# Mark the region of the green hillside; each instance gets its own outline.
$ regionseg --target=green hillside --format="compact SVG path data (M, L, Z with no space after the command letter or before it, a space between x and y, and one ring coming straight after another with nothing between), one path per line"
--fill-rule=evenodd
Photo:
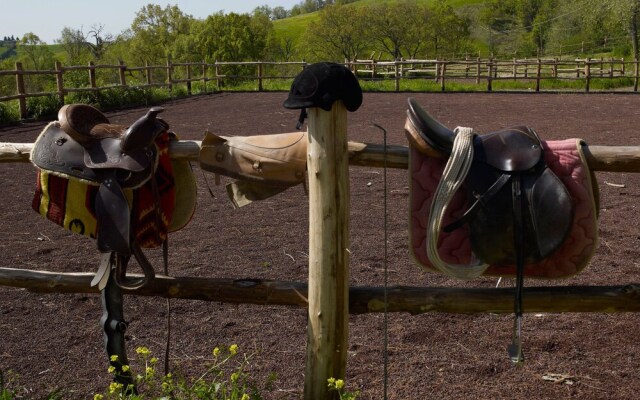
M16 48L15 41L0 41L0 60L6 59L16 55Z
M279 40L289 39L292 41L294 48L298 47L308 25L319 18L319 12L312 12L314 13L305 14L274 21L273 25L276 35ZM473 18L476 16L479 10L485 2L481 0L449 0L448 3L462 15ZM357 8L385 2L390 4L397 3L399 0L360 0L356 2L344 5L344 7L350 7ZM487 45L478 37L471 37L475 45L480 49L486 49ZM431 5L440 0L417 0L417 4L424 4Z

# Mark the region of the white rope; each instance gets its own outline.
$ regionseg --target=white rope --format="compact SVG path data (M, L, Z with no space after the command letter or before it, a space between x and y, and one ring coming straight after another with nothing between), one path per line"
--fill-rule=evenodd
M469 171L474 156L473 141L474 134L472 128L462 127L457 127L451 155L446 164L430 209L430 215L428 223L426 247L427 255L432 265L445 274L462 279L471 279L479 277L490 265L482 263L473 256L470 264L449 264L441 259L437 249L443 218L451 200L464 181Z

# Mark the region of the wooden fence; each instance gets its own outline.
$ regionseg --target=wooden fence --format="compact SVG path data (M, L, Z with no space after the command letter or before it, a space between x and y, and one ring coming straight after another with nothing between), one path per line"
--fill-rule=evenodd
M131 67L120 61L118 65L96 64L92 61L85 66L63 66L61 62L56 62L53 70L26 70L20 62L15 63L15 69L0 71L0 78L12 75L15 79L15 94L4 95L0 91L0 102L18 100L21 118L26 118L27 114L26 99L32 97L57 96L63 105L67 94L84 92L97 93L104 90L119 88L143 89L157 87L163 87L171 91L179 84L185 85L187 95L192 95L194 83L200 84L197 93L204 93L223 90L224 82L232 80L242 80L257 81L257 91L264 91L264 81L271 79L292 79L308 64L304 61L296 62L269 62L265 61L247 62L218 62L212 63L200 62L174 63L169 61L164 65L148 65L137 67ZM55 81L56 91L29 91L25 77L42 75ZM74 82L78 82L77 72L86 73L81 87L69 86L69 81L64 77L70 74L76 74ZM98 71L102 71L98 80ZM97 82L102 82L100 87Z
M589 58L568 60L556 58L550 59L518 59L506 60L467 58L461 60L434 59L430 60L398 60L392 61L364 60L344 61L359 77L374 80L395 80L395 90L399 92L402 80L429 78L440 84L441 91L446 91L446 82L451 81L480 84L486 84L486 91L493 91L493 81L502 80L534 82L535 91L541 91L541 81L583 81L584 92L589 92L591 81L596 78L601 79L612 79L628 78L633 80L633 92L638 92L639 68L638 60L629 61L623 59L603 58L595 59Z
M0 80L12 76L15 80L15 90L13 94L0 93L0 103L18 99L21 119L27 117L27 98L56 95L62 105L65 101L65 96L70 93L87 92L93 93L116 88L139 88L164 87L171 91L181 84L187 95L224 90L226 82L256 81L256 91L263 91L265 80L291 80L308 64L304 61L286 62L198 62L176 63L169 61L164 65L127 66L123 61L115 65L89 63L85 66L64 66L58 61L52 70L27 70L18 62L13 70L0 70ZM403 60L388 61L370 60L345 60L345 64L364 81L394 81L394 91L400 91L403 81L422 79L437 82L441 91L447 91L447 83L454 82L481 85L481 90L494 91L493 82L501 80L520 81L529 83L531 90L540 91L543 82L580 81L585 92L590 92L592 79L620 80L625 79L631 80L626 92L638 92L639 60L609 59L518 59L506 60L467 58L459 60ZM45 76L52 84L55 80L56 91L38 91L25 84L28 77ZM9 84L5 81L0 89L6 91Z

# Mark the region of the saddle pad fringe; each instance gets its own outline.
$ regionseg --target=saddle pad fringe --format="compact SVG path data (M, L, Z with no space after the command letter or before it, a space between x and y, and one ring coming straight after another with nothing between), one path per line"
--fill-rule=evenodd
M583 141L579 139L568 139L560 141L543 141L544 155L546 163L568 189L574 204L574 219L569 236L562 246L549 257L537 263L525 265L525 275L529 277L546 278L562 278L574 275L587 266L598 244L598 228L597 224L598 208L598 191L597 184L582 152ZM426 156L411 146L409 167L410 189L410 220L409 224L410 250L416 263L423 268L430 271L438 271L430 263L426 253L426 232L428 224L431 204L446 161ZM446 262L452 264L469 264L473 257L467 227L450 232L441 232L437 248L441 258ZM460 190L450 203L443 221L444 226L453 222L462 216L465 210L466 195ZM516 265L490 265L483 275L500 276L516 276Z

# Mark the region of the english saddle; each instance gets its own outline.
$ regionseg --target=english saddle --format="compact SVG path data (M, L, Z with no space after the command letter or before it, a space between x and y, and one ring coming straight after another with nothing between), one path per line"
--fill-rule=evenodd
M462 278L472 278L481 274L491 265L516 265L515 321L513 342L509 349L510 355L514 363L523 361L520 333L522 313L522 292L525 264L535 263L548 257L564 243L571 229L573 220L573 205L571 197L564 184L547 166L544 159L542 142L535 131L528 127L517 127L480 135L467 128L448 129L423 110L411 97L408 101L407 121L405 127L410 144L424 154L447 159L447 164L434 201L431 205L429 229L436 227L427 232L428 240L433 240L436 247L444 211L450 199L444 197L438 210L438 194L459 188L466 191L469 201L463 214L456 220L445 225L441 230L450 232L467 226L472 251L475 259L469 264L450 264L438 259L437 251L428 253L433 264L444 272ZM463 173L454 166L465 161L468 163ZM447 175L450 171L460 182L452 182ZM467 137L468 144L464 145L463 135Z

